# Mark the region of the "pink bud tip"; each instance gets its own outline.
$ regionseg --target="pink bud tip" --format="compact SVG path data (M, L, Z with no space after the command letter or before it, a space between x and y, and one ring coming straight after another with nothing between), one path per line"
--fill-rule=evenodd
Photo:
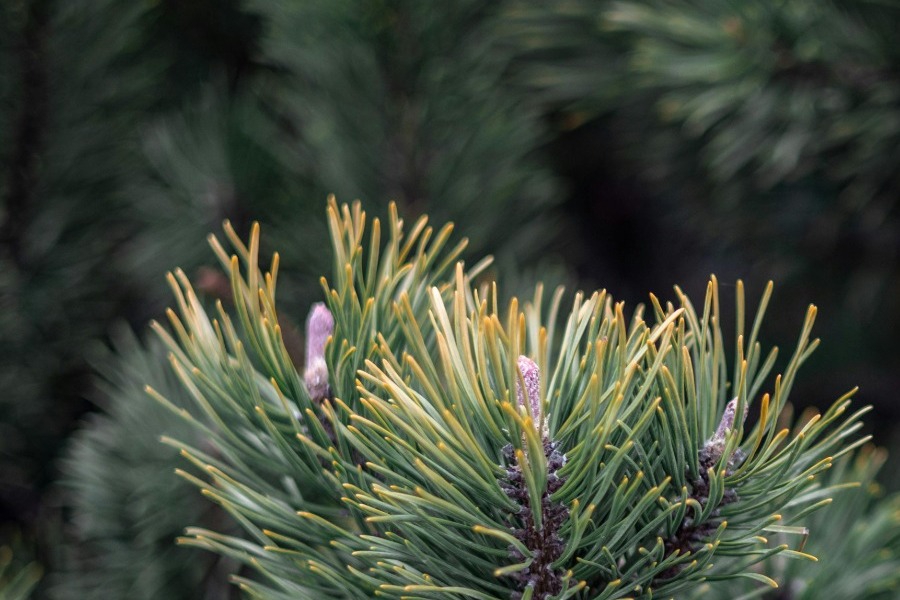
M305 377L307 388L311 398L316 401L323 400L328 394L328 372L325 360L325 346L329 337L333 334L334 326L333 316L324 303L315 303L306 322L306 364Z
M320 358L324 357L324 350L328 337L332 335L334 327L334 320L332 315L324 303L315 303L309 314L306 325L306 362L307 366L314 362L316 358Z

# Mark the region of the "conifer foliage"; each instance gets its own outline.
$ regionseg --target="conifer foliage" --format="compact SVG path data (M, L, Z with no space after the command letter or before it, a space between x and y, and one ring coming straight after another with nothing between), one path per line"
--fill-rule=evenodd
M186 442L203 444L201 433L148 398L143 388L149 384L164 392L177 406L190 406L190 395L181 388L166 362L164 345L156 338L144 346L126 326L116 331L114 348L95 356L94 364L103 377L96 401L103 413L95 415L74 435L63 465L71 523L61 559L47 578L51 597L57 600L84 600L114 598L191 600L228 598L225 574L236 567L213 556L197 555L172 543L187 522L217 523L227 528L227 517L192 492L190 485L171 474L178 457L177 450L159 443L160 433L176 435Z
M334 275L322 281L324 305L314 306L308 321L306 373L301 375L285 348L276 308L279 256L265 274L259 269L259 229L255 227L247 245L226 225L228 248L212 237L213 248L231 280L234 310L207 311L182 272L170 276L177 303L168 327L154 326L170 349L172 366L196 409L173 405L155 389L149 391L200 431L207 444L168 439L204 476L181 473L240 523L243 535L190 526L181 542L237 559L252 573L235 581L254 598L579 598L678 597L737 578L775 586L759 567L777 558L813 561L801 548L810 515L829 503L829 486L821 480L832 461L864 442L855 435L863 409L850 412L851 390L822 414L806 416L786 430L788 398L798 369L819 343L810 337L816 310L810 306L794 351L782 374L772 376L778 351L764 349L758 335L772 289L767 286L755 315L746 310L743 285L736 285L734 339L726 346L715 278L698 308L678 289L672 303L651 297L648 311L614 302L606 292L546 295L539 285L532 300L502 302L498 286L478 279L489 260L467 266L458 260L466 241L451 245L451 226L433 229L423 217L408 229L393 209L384 227L355 206L330 201L327 214L334 252Z

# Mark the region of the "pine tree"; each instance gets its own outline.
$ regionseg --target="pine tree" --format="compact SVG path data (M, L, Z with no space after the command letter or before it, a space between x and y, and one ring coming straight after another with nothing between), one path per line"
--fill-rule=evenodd
M275 301L280 259L276 254L267 273L259 271L259 228L254 228L248 246L226 227L232 255L216 240L212 246L231 280L235 309L207 312L182 272L170 276L178 311L170 313L170 329L154 326L170 348L172 367L198 408L188 411L149 391L199 430L209 446L170 441L204 476L181 472L242 526L242 536L193 526L181 541L239 560L254 573L235 580L254 597L384 597L563 598L682 597L704 586L741 578L775 586L774 580L753 567L781 559L812 560L801 548L810 515L828 505L833 487L821 480L833 462L866 441L856 435L864 409L849 412L851 390L822 414L804 416L786 430L787 402L799 367L819 344L809 336L816 310L810 306L796 347L783 373L770 380L778 351L764 350L757 334L772 291L768 286L754 315L747 313L743 285L737 283L734 353L728 351L720 319L718 283L712 279L700 311L677 289L675 304L651 297L650 317L639 307L629 312L603 292L576 294L566 315L561 290L546 299L539 285L532 301L501 307L496 284L477 285L485 261L467 267L457 261L462 245L449 245L449 228L434 230L420 219L405 234L403 221L392 212L384 232L376 219L366 240L366 216L360 207L331 203L327 214L334 252L333 280L322 280L325 302L314 307L307 321L307 361L301 376L284 346Z
M758 422L762 396L747 390L742 398L739 358L726 394L699 407L694 430L672 459L598 446L606 481L648 494L655 485L669 505L654 510L624 489L624 507L636 519L593 565L576 548L567 554L573 531L590 542L615 534L602 520L623 506L598 501L589 515L569 502L589 492L588 476L572 483L578 440L593 420L575 426L560 415L572 414L582 397L557 401L545 391L589 390L590 379L572 363L556 372L554 356L566 338L561 295L526 314L526 336L500 316L490 335L467 313L489 301L486 315L522 289L516 280L521 263L535 264L557 253L560 187L544 145L597 123L617 133L601 154L620 160L660 201L648 217L667 224L682 221L660 215L703 215L666 237L708 245L722 230L739 231L738 243L772 238L789 242L765 245L769 262L755 269L800 279L804 297L840 298L842 321L828 319L829 339L841 341L841 362L877 363L891 346L892 229L896 225L897 10L878 3L596 3L575 0L549 10L538 3L372 1L115 3L112 0L14 0L0 5L0 454L18 458L4 463L0 501L16 508L38 505L32 491L90 386L82 349L109 330L109 314L126 312L134 323L161 305L157 276L177 262L211 314L218 295L238 328L222 340L242 340L245 349L265 342L229 262L224 274L205 266L210 261L200 239L226 217L236 230L229 238L238 251L258 218L267 249L279 248L281 266L261 256L259 270L279 268L279 342L251 352L239 372L264 393L259 415L218 398L207 407L160 376L158 348L119 347L122 360L108 358L105 415L90 421L64 461L72 522L67 571L48 577L56 596L83 598L89 591L221 597L221 574L165 542L184 524L208 528L188 539L248 564L238 572L242 585L268 594L368 596L379 586L448 585L502 598L517 591L539 597L561 586L577 598L635 593L634 586L687 598L692 594L799 596L834 587L833 571L788 550L747 568L745 550L736 548L765 499L727 444L746 449L755 431L773 431L775 420L742 432L741 406L751 405L748 423ZM329 267L321 197L362 197L384 213L388 197L398 199L403 214L428 213L471 234L474 244L446 261L476 260L490 249L499 264L459 284L454 271L409 275L401 287L439 284L451 324L496 341L496 351L475 363L495 365L481 386L506 393L512 412L485 411L465 449L441 436L423 441L390 416L395 391L437 411L430 390L457 393L471 381L441 362L454 347L463 361L469 355L449 342L438 344L442 323L429 322L435 298L409 289L411 317L397 297L351 259L355 286L337 264L332 284L341 294L355 288L360 304L325 297L336 340L306 361L310 379L301 378L302 322L308 304L320 298L317 277ZM782 541L803 551L806 527L812 531L806 550L859 573L842 593L892 595L897 552L893 499L845 513L852 544L830 551L832 506L807 515L833 488L837 507L849 482L873 476L860 467L817 478L793 500L781 496L783 522L762 525L773 552ZM655 322L643 326L638 308L626 323L627 340L652 338L661 357L654 375L648 349L605 350L647 384L637 408L603 426L609 446L626 438L650 453L655 435L674 428L663 372L677 372L678 319L685 317L685 340L706 325L713 340L691 360L719 370L719 321L701 310L692 323L681 291L672 304L650 302ZM435 507L432 497L402 507L387 485L421 484L432 495L469 499L489 520L511 529L513 550L488 535L450 529L464 517L415 516ZM162 433L198 450L190 455L202 466L213 464L209 494L236 517L234 524L208 523L208 509L169 479L176 453L154 442ZM432 583L374 561L379 552L407 557L406 565L434 564L440 544L472 549L472 557L428 570ZM774 438L770 460L791 489L802 466L815 464L803 443ZM812 250L853 264L852 277L833 277L804 263L793 242L812 239ZM582 345L601 334L585 318L622 325L615 303L582 297ZM151 385L206 429L187 429L156 402L141 402L138 381ZM659 547L636 530L659 517L667 532ZM760 357L744 377L748 387L761 383L767 362ZM726 474L720 479L690 462L707 464L718 452ZM723 374L695 383L696 390L725 390ZM852 423L835 442L833 455L854 445ZM671 350L660 325L679 308ZM543 564L559 567L529 593L528 585ZM848 239L861 242L867 262L847 257ZM714 564L708 574L683 558L685 551ZM788 427L786 396L768 401ZM634 420L648 411L658 391L663 416ZM463 477L460 457L471 458L480 478ZM371 252L361 239L345 243L344 254ZM545 520L566 529L543 537L534 533ZM465 299L466 313L453 313L454 285ZM451 452L441 459L424 441L443 442ZM413 447L405 467L391 444ZM706 521L688 524L690 507L700 506ZM780 581L777 592L752 588L760 580ZM769 219L786 204L801 217ZM441 264L429 254L419 263L425 272ZM275 374L285 402L264 383ZM405 594L454 596L458 592L417 590ZM361 224L340 218L336 229L347 232ZM452 485L438 485L416 458ZM387 428L389 442L360 420ZM220 390L238 401L231 377ZM129 522L135 512L167 517ZM387 270L398 276L407 261L398 259ZM497 290L480 288L503 272ZM305 542L293 551L279 535ZM145 474L140 478L109 476L120 471ZM258 261L247 259L243 276L248 277ZM719 544L706 552L695 537Z

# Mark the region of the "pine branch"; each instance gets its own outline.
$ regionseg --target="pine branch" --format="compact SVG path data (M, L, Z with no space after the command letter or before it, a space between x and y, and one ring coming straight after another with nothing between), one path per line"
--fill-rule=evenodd
M442 255L450 230L435 233L421 220L404 236L401 219L392 212L383 245L379 220L372 221L371 245L364 245L366 217L359 206L340 206L332 201L327 212L335 254L334 280L323 285L327 309L315 307L309 322L307 378L300 377L282 344L274 297L280 259L274 257L270 274L260 272L258 228L246 246L227 229L234 256L213 240L215 252L231 276L234 317L218 306L216 317L208 316L182 273L172 277L180 314L170 313L171 334L157 327L172 352L172 366L201 409L196 413L175 411L213 441L217 457L186 447L183 452L208 478L187 477L242 524L244 538L192 527L183 541L246 562L259 578L239 580L244 589L264 597L330 595L354 598L460 595L476 598L613 598L686 594L705 582L747 577L772 582L752 567L778 555L808 557L786 544L771 545L762 532L796 532L801 527L785 524L785 508L796 521L821 507L814 482L838 457L864 442L852 438L864 409L845 416L851 391L824 413L798 422L794 433L778 429L798 369L819 343L809 337L816 309L810 307L793 356L769 393L761 393L775 363L775 351L764 354L757 336L772 287L767 288L750 329L746 330L743 285L736 285L737 338L731 379L720 323L717 282L713 278L700 313L678 289L678 306L652 298L653 325L638 308L630 318L602 292L576 298L561 330L556 327L561 306L559 293L545 310L540 289L522 311L514 298L502 313L494 291L476 289L461 262L451 271L462 244ZM743 420L751 403L759 403L760 417L747 432Z
M228 531L233 529L225 515L192 493L191 487L171 475L183 462L177 451L158 442L162 435L175 436L192 445L204 447L210 455L216 455L195 430L145 395L144 386L150 384L164 392L181 411L190 408L192 402L169 370L162 345L155 339L145 346L128 330L120 327L115 338L115 355L110 349L98 355L94 365L103 376L97 401L101 409L74 437L61 463L64 505L71 518L54 572L48 578L51 596L57 600L117 597L149 598L226 598L229 590L227 578L237 565L174 546L174 541L187 523L202 524Z
M822 481L808 493L824 507L809 517L808 528L785 528L774 531L774 535L785 539L801 537L800 551L817 555L818 561L796 560L797 556L786 554L766 562L754 574L764 574L778 582L778 588L753 592L752 586L739 580L714 586L702 586L694 597L731 598L757 597L769 600L808 600L833 596L849 599L887 599L895 596L900 586L900 518L897 511L899 500L896 496L884 497L874 478L886 458L886 453L871 447L864 447L853 455L840 459Z

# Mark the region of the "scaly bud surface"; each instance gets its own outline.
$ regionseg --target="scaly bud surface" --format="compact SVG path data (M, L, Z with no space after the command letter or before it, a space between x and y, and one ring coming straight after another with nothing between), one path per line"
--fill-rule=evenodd
M738 399L734 398L727 404L719 424L714 434L706 443L701 451L701 463L706 469L716 464L721 457L725 449L727 432L734 430L735 424ZM742 426L747 417L749 406L745 404L741 424ZM728 461L733 460L731 456Z
M542 420L540 392L540 372L539 368L535 362L523 355L518 357L517 362L518 369L521 372L524 383L524 390L521 383L517 380L516 385L516 393L519 406L528 406L536 427L539 427ZM548 432L546 422L544 422L541 432L543 437L547 437Z

